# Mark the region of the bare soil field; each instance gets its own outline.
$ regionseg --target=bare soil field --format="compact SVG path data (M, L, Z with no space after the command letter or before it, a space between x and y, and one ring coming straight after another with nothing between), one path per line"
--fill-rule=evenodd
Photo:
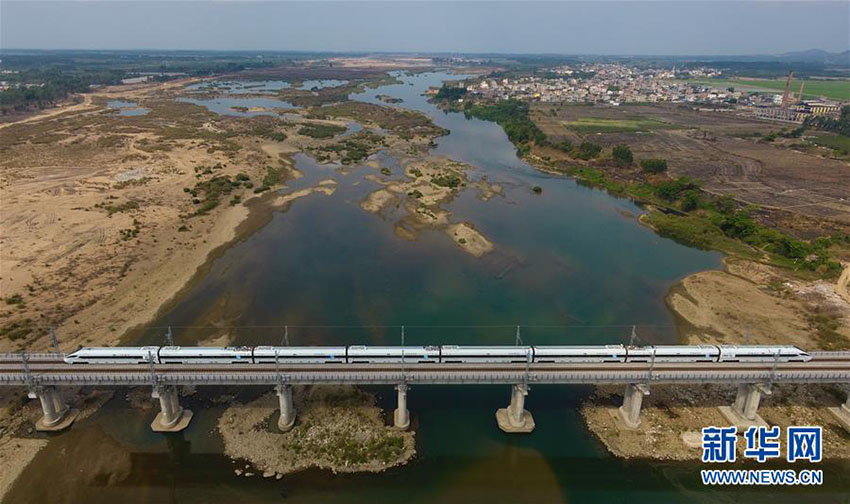
M793 148L789 145L767 143L758 139L765 134L779 130L782 125L740 116L733 112L697 111L671 104L623 106L619 107L593 106L560 106L542 103L532 105L532 120L555 141L568 137L575 145L586 139L607 148L620 143L630 145L636 160L659 157L667 160L671 177L686 176L703 183L706 191L718 194L731 194L738 200L774 210L783 210L818 219L828 219L850 227L850 164ZM635 132L614 132L581 135L564 125L587 117L618 121L653 121L670 125L667 127Z

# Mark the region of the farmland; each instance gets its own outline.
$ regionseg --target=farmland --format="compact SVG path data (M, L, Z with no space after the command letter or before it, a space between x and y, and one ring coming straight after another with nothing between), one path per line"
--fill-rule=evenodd
M785 79L745 79L688 79L688 83L709 85L713 87L722 88L734 87L738 90L756 90L784 92L785 86ZM841 79L827 80L819 80L811 79L805 81L804 90L804 99L810 99L827 98L837 100L850 100L850 80ZM791 83L791 90L795 93L799 92L801 81L794 78Z
M567 128L575 131L580 134L610 133L631 132L640 132L651 131L661 129L673 129L679 126L658 120L638 116L638 117L623 119L611 119L582 117L572 121L565 121L561 123Z

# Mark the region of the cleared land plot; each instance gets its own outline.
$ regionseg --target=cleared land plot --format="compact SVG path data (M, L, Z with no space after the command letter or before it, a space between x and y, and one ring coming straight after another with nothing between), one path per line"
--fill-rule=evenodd
M745 79L688 79L687 82L694 84L701 84L719 88L726 88L733 87L739 90L756 90L785 92L785 79ZM828 98L838 100L850 100L850 80L819 80L811 79L805 81L804 90L804 99ZM801 80L793 79L790 88L795 94L799 92Z
M563 121L562 124L567 128L582 134L629 132L642 132L663 129L679 128L675 125L654 119L639 117L624 119L582 118L572 121Z
M649 158L665 158L668 162L670 177L686 176L702 182L707 191L719 194L730 193L740 200L768 207L781 208L808 216L831 219L850 224L850 166L843 162L793 150L787 147L758 141L763 134L780 129L781 124L739 116L732 112L717 112L697 111L671 104L623 106L617 107L556 105L540 103L532 105L532 118L554 143L568 137L574 144L586 139L607 148L620 143L629 145L637 161ZM663 122L678 125L679 129L661 129L650 132L619 132L581 135L561 123L586 119L624 120L637 115ZM824 138L837 138L829 135L819 135Z

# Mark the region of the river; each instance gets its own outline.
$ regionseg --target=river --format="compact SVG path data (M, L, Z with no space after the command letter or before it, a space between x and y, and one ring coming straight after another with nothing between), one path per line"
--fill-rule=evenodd
M628 340L633 323L644 342L676 342L675 321L663 302L670 285L691 272L720 267L719 254L691 249L659 237L636 221L641 208L566 178L540 173L521 160L499 125L438 110L421 95L427 88L458 76L441 73L399 74L400 83L366 91L352 98L383 105L376 95L388 95L404 100L394 106L422 111L452 133L439 139L431 152L476 166L469 178L485 178L504 187L504 195L484 201L468 190L449 205L454 220L470 222L496 245L496 251L479 259L462 252L443 231L424 232L415 242L399 238L393 230L394 213L380 216L361 211L359 202L379 186L363 177L375 169L357 166L346 173L298 154L295 165L305 176L287 184L284 193L334 178L339 188L333 195L315 194L302 198L214 260L205 273L138 340L160 344L165 326L172 326L177 344L194 344L227 328L238 344L279 344L287 336L290 344L369 343L399 344L403 324L407 344L513 344L519 324L524 343L621 343ZM417 436L417 457L407 465L380 474L334 475L316 469L285 477L280 481L235 476L214 428L223 407L204 402L216 392L202 390L184 401L196 414L184 433L164 436L150 432L150 417L133 410L119 394L96 414L55 437L16 482L4 502L60 501L97 503L178 502L338 503L373 502L507 503L602 502L791 502L847 502L847 465L825 466L828 484L816 492L780 494L774 489L705 489L699 482L699 464L615 459L586 429L577 409L591 389L572 386L533 386L526 404L538 427L532 435L506 435L497 429L494 412L508 403L508 386L421 386L410 389L408 400ZM381 405L390 410L396 397L390 387L373 387ZM104 465L104 459L120 461L120 470L80 471L75 468ZM529 189L537 184L544 189L539 196Z

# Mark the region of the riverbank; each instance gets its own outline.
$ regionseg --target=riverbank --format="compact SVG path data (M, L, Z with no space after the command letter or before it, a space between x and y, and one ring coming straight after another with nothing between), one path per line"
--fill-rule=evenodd
M268 394L248 403L233 405L223 412L217 425L224 442L225 454L233 459L236 475L249 477L254 475L279 478L283 475L313 467L338 472L380 472L392 467L407 463L415 454L414 433L396 430L385 425L382 411L375 404L375 396L350 386L312 386L294 388L293 399L298 418L292 431L282 433L277 430L278 402L276 395Z
M726 258L724 270L699 272L686 277L671 289L667 297L667 304L676 316L681 337L684 344L793 344L806 349L850 349L850 303L840 295L847 285L820 280L807 282L792 278L784 270L752 262ZM582 405L581 412L589 429L614 455L625 458L645 458L695 460L699 455L700 429L707 426L729 424L716 407L730 405L734 400L734 388L714 385L675 387L654 385L644 401L639 429L627 429L617 415L623 392L619 387L598 387L593 396ZM850 436L826 409L843 403L849 390L837 385L786 385L774 385L772 396L762 398L759 414L770 425L819 425L823 427L825 457L850 459ZM846 279L849 265L841 278Z

